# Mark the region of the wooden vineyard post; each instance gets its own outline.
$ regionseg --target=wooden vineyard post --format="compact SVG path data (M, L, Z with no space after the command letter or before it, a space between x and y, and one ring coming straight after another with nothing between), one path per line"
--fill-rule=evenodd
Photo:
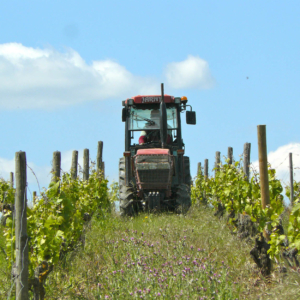
M59 181L60 177L61 167L61 152L57 151L56 151L54 152L53 153L53 160L52 165L53 163L52 176L52 182L56 182Z
M294 195L293 178L293 166L292 153L289 153L289 161L290 177L290 199L292 205L294 201Z
M97 171L103 171L103 142L101 141L98 142L97 157Z
M29 300L28 293L28 263L28 247L27 224L27 203L26 186L27 182L26 167L26 153L21 151L15 153L15 168L16 182L15 205L15 219L16 217L15 226L16 252L16 300Z
M74 181L77 177L78 163L78 151L74 150L72 154L72 158L71 173L71 177Z
M231 165L232 165L233 159L233 148L232 147L228 147L228 157L229 161L228 164Z
M10 187L13 188L14 186L14 173L12 172L10 172Z
M251 143L245 143L244 145L243 162L243 171L247 180L248 182L250 178L250 167L249 169L250 163L250 155Z
M102 166L103 178L105 178L105 162L102 162Z
M201 166L201 162L198 162L197 169L197 176L201 174L202 173Z
M208 159L205 159L204 164L204 174L206 180L208 177Z
M215 177L216 177L218 170L219 172L220 166L220 154L222 154L218 151L216 152L215 161Z
M205 159L204 164L204 180L206 181L208 178L208 159ZM203 201L205 204L207 200L206 199L206 193L204 190L203 197Z
M89 179L89 149L84 149L83 156L83 181L85 181Z
M261 204L263 209L265 209L267 205L270 205L269 190L268 172L267 157L267 153L266 132L266 125L258 125L257 127L258 141L258 145L259 167L260 178L261 194ZM264 235L267 240L269 240L269 236L264 229Z

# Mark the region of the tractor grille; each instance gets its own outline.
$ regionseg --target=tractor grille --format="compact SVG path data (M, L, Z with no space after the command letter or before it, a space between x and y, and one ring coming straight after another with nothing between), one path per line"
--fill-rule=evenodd
M139 175L141 183L151 184L156 183L166 186L168 183L170 175L170 170L166 169L167 170L141 170L139 171Z
M137 155L135 158L135 170L136 182L139 190L152 190L163 189L169 190L171 187L171 181L173 173L173 163L172 158L168 155Z

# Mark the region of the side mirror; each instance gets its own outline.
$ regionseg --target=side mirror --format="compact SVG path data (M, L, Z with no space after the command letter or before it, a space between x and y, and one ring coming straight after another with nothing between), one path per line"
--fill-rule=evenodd
M196 112L194 111L186 111L186 123L188 124L195 125L196 123Z
M125 122L127 118L127 110L125 106L122 110L122 122Z

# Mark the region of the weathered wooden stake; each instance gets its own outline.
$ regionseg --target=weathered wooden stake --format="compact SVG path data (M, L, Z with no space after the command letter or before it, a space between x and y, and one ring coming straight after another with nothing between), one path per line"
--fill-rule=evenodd
M269 190L268 172L267 159L267 152L266 131L266 125L258 125L257 127L258 141L258 146L259 168L260 177L261 195L261 204L263 209L265 209L267 205L270 205ZM264 229L264 236L268 242L269 236Z
M101 141L98 142L97 157L97 171L104 171L102 170L103 164L102 166L103 158L103 142Z
M270 203L269 198L269 189L268 176L267 155L266 131L266 125L259 125L257 126L258 132L258 147L259 165L260 177L261 189L262 203L262 207L264 208Z
M15 205L15 227L16 249L16 300L29 300L28 293L28 247L27 224L27 203L26 186L27 182L26 167L26 153L21 151L15 153L15 168L16 182Z
M201 163L202 162L198 162L197 171L197 176L201 174L202 174Z
M51 182L55 182L59 181L61 170L61 152L57 151L53 152L53 160L52 165L53 163L52 178Z
M215 161L215 178L216 176L216 175L220 168L220 154L222 154L218 151L216 152Z
M78 151L74 150L72 154L72 158L71 173L71 177L72 179L76 179L77 178L78 162Z
M249 181L250 177L250 167L249 169L250 163L250 155L251 143L245 143L244 145L243 162L243 170L247 180Z
M294 201L294 195L293 178L293 166L292 153L289 153L289 160L290 176L290 199L292 205Z
M37 195L36 191L33 191L33 205L34 207L36 203L36 199Z
M204 164L204 175L207 180L208 177L208 159L205 159Z
M89 149L84 149L83 156L83 181L85 181L89 179Z
M233 148L232 147L228 147L228 157L229 161L228 164L231 165L232 165L233 159Z
M14 186L14 173L12 172L10 172L10 187L13 188Z

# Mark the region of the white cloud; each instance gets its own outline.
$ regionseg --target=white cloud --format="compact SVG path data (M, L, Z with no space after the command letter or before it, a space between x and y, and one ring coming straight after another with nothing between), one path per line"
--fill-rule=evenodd
M0 109L50 109L91 101L109 99L123 99L138 94L154 94L159 93L159 81L154 78L137 76L128 71L125 67L114 61L109 59L93 62L88 65L76 51L69 49L63 53L51 48L42 49L27 47L17 43L0 44ZM165 71L166 80L171 87L178 88L211 88L214 82L207 62L197 56L189 56L185 61L169 63Z
M76 51L69 49L64 54L52 49L38 49L27 47L17 43L0 44L0 108L5 109L11 109L52 108L70 105L87 101L109 99L113 98L122 99L139 93L143 94L152 93L157 90L158 83L152 78L135 76L118 63L111 60L94 61L91 65L87 64Z
M37 179L41 188L48 185L51 179L51 166L38 166L35 164L31 162L27 162L27 165L31 168L27 168L27 181L29 185L37 185ZM10 159L0 158L0 178L2 178L5 180L9 181L10 177L10 172L16 173L15 172L15 161L14 159L8 160Z
M167 65L165 72L165 74L168 83L171 87L180 89L189 88L206 89L211 88L214 84L214 80L209 69L208 63L204 60L197 56L189 55L187 59L183 61L179 62L173 62Z
M10 160L2 158L0 158L0 178L2 178L6 180L9 180L10 172L14 172L15 166L15 162L14 160Z
M284 186L289 184L289 153L293 153L294 180L300 181L300 167L300 143L291 143L280 147L276 150L268 153L268 161L271 165L276 171L277 178L281 180ZM258 161L253 162L253 166L258 172L259 168L259 164Z

